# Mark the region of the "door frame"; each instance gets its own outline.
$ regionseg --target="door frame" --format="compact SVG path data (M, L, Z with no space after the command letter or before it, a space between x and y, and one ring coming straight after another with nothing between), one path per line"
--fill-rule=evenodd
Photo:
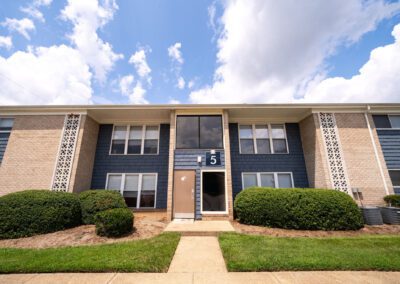
M227 180L226 169L201 169L200 172L200 209L201 213L205 215L209 214L213 214L218 215L216 214L224 215L228 214L228 205L227 186ZM225 203L225 211L203 211L203 172L223 172L224 174Z
M194 169L174 169L173 174L173 183L172 202L172 218L175 219L194 219L196 216L196 170ZM175 193L175 172L178 171L189 171L194 172L194 185L193 200L194 204L193 209L194 207L193 215L192 217L191 213L177 213L182 215L178 216L175 216L175 207L174 209L175 201L174 195ZM190 217L186 217L190 215Z

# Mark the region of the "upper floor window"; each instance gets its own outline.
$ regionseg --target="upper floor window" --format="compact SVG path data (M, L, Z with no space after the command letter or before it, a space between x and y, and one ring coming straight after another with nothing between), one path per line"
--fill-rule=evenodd
M117 174L111 173L107 175L106 189L118 191L123 196L128 207L139 208L155 208L156 193L157 183L157 173L127 173Z
M376 128L391 128L400 129L400 115L373 115L373 117L374 123Z
M8 141L13 125L14 119L12 118L0 118L0 163L2 161Z
M125 126L114 126L112 137L110 154L158 154L159 134L159 126L153 126L145 125L141 126L131 125Z
M287 140L286 136L286 132L284 124L254 124L252 125L239 125L240 153L243 154L259 154L282 153L288 153Z
M253 173L243 172L242 175L242 188L244 189L255 186L261 187L284 188L293 188L293 178L291 172L263 172Z
M0 118L0 133L10 133L13 126L14 119L12 118Z
M389 170L389 174L391 179L394 190L396 194L400 194L400 170Z
M223 149L222 117L219 115L201 115L199 116L177 116L176 127L176 149Z

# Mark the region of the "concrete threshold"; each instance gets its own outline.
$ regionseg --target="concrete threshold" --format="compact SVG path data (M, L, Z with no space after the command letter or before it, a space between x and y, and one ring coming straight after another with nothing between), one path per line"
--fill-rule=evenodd
M224 232L233 232L235 231L233 227L229 221L198 221L186 220L188 221L182 220L174 220L168 224L164 231L167 232L178 232L185 236L215 236L219 234L217 233Z

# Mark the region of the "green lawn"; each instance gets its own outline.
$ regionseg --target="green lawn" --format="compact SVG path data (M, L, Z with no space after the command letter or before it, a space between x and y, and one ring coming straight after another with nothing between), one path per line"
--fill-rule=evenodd
M400 236L374 236L331 238L284 238L261 236L255 236L232 233L227 233L220 235L219 242L229 271L269 271L292 270L371 270L400 271Z
M150 239L140 240L111 244L75 247L71 247L40 249L26 249L0 248L0 273L30 273L53 272L105 272L109 271L132 272L166 272L171 261L180 238L180 235L175 233L165 233Z

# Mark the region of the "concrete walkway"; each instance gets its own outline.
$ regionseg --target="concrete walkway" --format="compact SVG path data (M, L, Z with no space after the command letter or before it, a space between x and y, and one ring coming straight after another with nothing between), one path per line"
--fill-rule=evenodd
M191 237L181 237L181 239L169 268L168 273L185 272L204 272L211 273L220 272L227 273L225 263L219 245L217 237L204 237L195 236Z
M36 284L43 284L47 283L52 284L70 284L74 283L83 284L103 284L136 283L145 284L149 283L162 284L174 283L179 284L184 284L193 283L197 284L208 283L216 283L220 284L227 283L231 284L248 283L254 284L261 283L284 284L282 283L309 284L322 284L326 283L331 284L347 283L356 284L400 284L400 272L374 272L370 271L364 272L351 272L343 271L341 272L258 272L236 273L203 273L199 272L193 273L65 273L43 274L22 274L0 275L0 283L9 284L19 283Z

